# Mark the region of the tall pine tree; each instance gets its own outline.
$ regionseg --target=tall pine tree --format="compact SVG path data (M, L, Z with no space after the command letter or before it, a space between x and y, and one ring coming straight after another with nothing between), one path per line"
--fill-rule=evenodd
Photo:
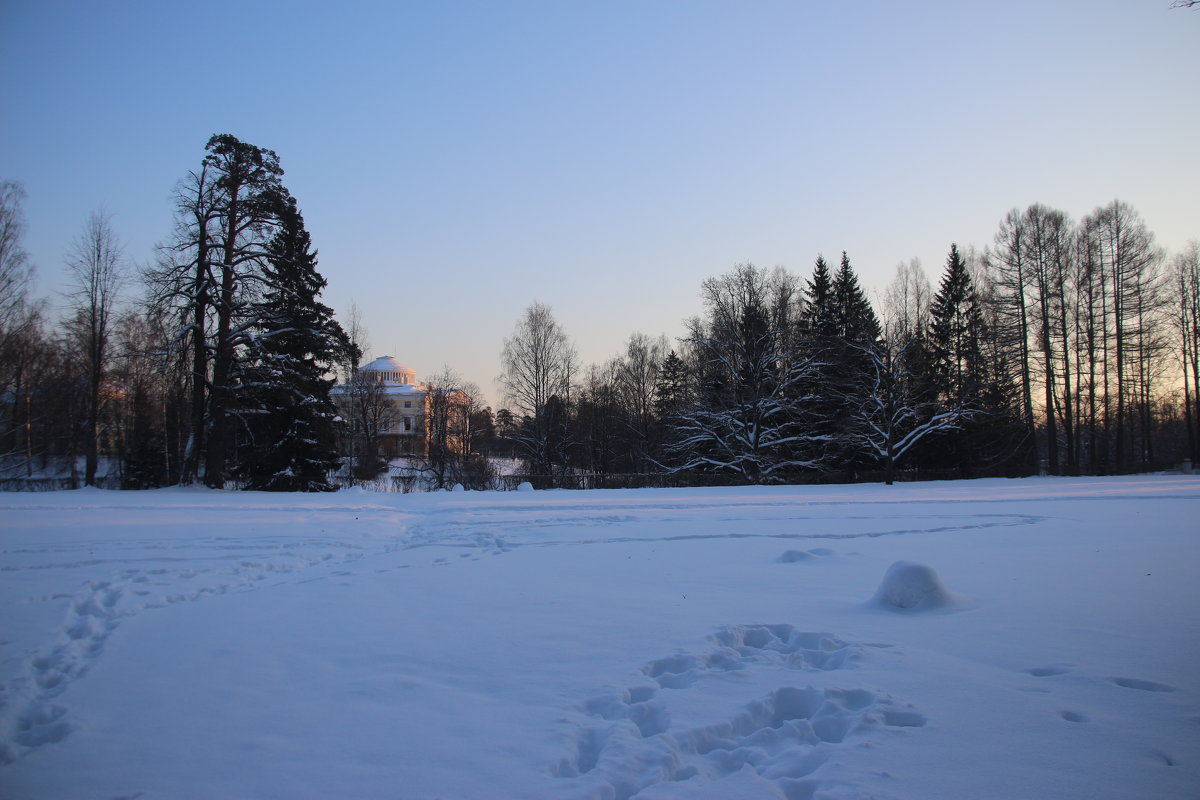
M331 491L327 473L338 465L335 442L337 411L328 394L334 380L327 377L352 344L329 308L317 300L327 281L316 270L317 258L294 198L281 199L278 230L267 246L266 289L256 305L257 324L248 362L242 373L244 402L241 409L247 439L237 471L248 489L275 491Z
M981 420L971 414L981 409L983 387L985 379L981 347L982 327L982 314L971 276L956 244L952 243L941 282L931 304L928 338L930 361L930 382L938 403L943 409L960 408L967 412L961 427L942 433L929 453L929 463L941 467L958 469L962 475L975 475L978 452L977 442Z
M864 345L877 343L881 336L881 326L850 264L847 254L843 251L840 265L832 283L834 323L837 335L848 343Z
M841 457L836 442L836 429L835 418L844 404L830 389L832 380L837 373L838 343L832 274L823 256L817 255L811 279L805 284L803 309L800 318L799 356L812 358L811 378L798 387L799 394L809 397L814 411L812 423L813 433L824 438L827 443L825 448L831 456Z
M830 430L835 458L853 474L866 465L855 440L860 421L854 417L852 410L861 406L865 399L876 391L876 365L882 332L881 326L851 266L847 254L843 251L839 267L833 278L831 289L832 299L833 339L825 355L827 379L823 392L834 398Z
M957 429L939 434L927 455L929 465L955 469L964 477L986 474L1020 474L1025 435L1020 422L1020 388L1013 378L1002 347L995 346L995 331L988 328L972 276L956 245L952 244L947 260L945 272L931 306L928 339L931 359L930 380L939 405L944 410L959 409L962 413Z
M804 316L804 323L810 337L818 339L836 336L836 325L834 311L833 280L827 264L823 257L819 255L816 260L812 279L808 281L805 292L807 304Z
M212 489L224 486L233 436L230 412L238 405L236 378L246 322L247 315L260 269L265 268L265 245L279 221L274 213L288 195L281 182L282 170L276 152L246 143L229 134L211 136L206 148L209 154L204 158L200 191L205 196L194 209L203 217L189 235L196 260L207 271L200 284L208 283L206 304L212 309L215 325L203 346L211 361L207 415L208 429L200 443L205 443L204 480ZM204 372L199 372L192 380L201 380ZM211 187L202 187L206 180L211 181ZM201 324L194 333L204 330Z
M982 323L982 314L971 277L956 245L952 243L946 264L946 270L930 308L931 322L930 339L936 383L940 401L946 405L977 406L982 388L982 359L980 342Z
M673 349L665 357L659 367L655 382L654 395L654 412L660 424L667 422L685 405L689 392L689 373L686 365Z

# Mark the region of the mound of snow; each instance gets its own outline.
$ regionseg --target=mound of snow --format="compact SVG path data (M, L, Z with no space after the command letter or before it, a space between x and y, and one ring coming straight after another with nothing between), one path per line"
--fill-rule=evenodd
M944 585L935 570L927 565L899 560L889 567L871 603L890 610L913 611L931 610L956 605L957 599Z
M534 487L531 483L526 481L519 484L516 489L518 491L533 491Z
M452 488L451 492L465 492L465 487L460 483L456 483Z

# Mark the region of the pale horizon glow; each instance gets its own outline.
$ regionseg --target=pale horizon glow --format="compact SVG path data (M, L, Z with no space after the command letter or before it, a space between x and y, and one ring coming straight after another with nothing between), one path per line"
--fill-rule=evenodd
M447 365L481 387L495 408L502 342L530 302L546 302L577 345L584 366L616 356L632 332L680 337L684 319L700 312L699 284L743 261L808 275L818 252L834 262L846 250L865 287L879 295L900 263L918 257L935 284L951 243L984 248L1007 210L1040 201L1078 218L1117 198L1134 206L1169 254L1200 235L1197 75L1200 64L1200 10L1169 10L1169 2L864 3L548 2L474 3L207 3L199 7L143 0L114 4L13 0L0 6L0 178L20 181L27 190L25 247L39 270L37 294L61 303L64 253L93 210L106 208L132 262L146 265L172 230L171 187L201 160L208 136L225 132L278 153L313 237L328 286L324 299L344 319L352 302L360 307L372 344L364 359L391 354L426 380Z

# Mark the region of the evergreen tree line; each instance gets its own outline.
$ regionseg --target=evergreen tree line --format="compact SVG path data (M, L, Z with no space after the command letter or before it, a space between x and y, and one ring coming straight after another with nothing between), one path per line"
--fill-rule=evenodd
M529 476L545 485L580 485L580 475L602 475L587 485L621 485L602 476L635 473L663 475L678 483L832 481L870 477L893 481L899 472L948 477L1121 473L1176 466L1200 455L1200 258L1195 242L1168 261L1137 212L1115 201L1074 223L1065 212L1037 204L1005 215L991 245L981 253L952 245L935 291L917 263L901 264L884 295L882 320L863 291L845 252L834 270L819 256L809 278L743 264L701 285L704 314L691 320L677 347L635 333L621 357L578 373L567 335L545 306L532 305L504 349L506 408L498 432L524 458ZM528 349L532 341L557 342L556 348ZM540 365L541 381L529 379L530 364Z
M501 386L506 406L493 415L449 369L436 379L428 416L425 470L438 484L486 484L493 478L485 456L517 456L527 477L542 485L828 481L900 477L1118 473L1170 466L1200 456L1200 258L1196 243L1168 260L1135 210L1116 201L1079 220L1040 204L1009 212L983 252L951 246L936 288L915 261L900 265L877 314L844 252L835 268L818 257L808 276L742 264L701 284L702 310L677 342L634 333L621 355L582 369L572 341L546 305L532 304L503 345ZM33 269L21 247L23 192L15 182L0 182L0 478L26 479L70 468L72 483L142 488L187 483L280 490L329 490L331 472L348 463L361 478L384 468L377 439L388 411L376 384L353 379L366 337L356 317L344 329L319 298L326 284L296 199L287 191L276 153L218 134L175 189L175 228L150 266L133 275L108 216L95 213L66 252L72 282L61 320L31 294ZM342 419L329 397L335 373L344 379ZM141 300L124 301L140 281Z

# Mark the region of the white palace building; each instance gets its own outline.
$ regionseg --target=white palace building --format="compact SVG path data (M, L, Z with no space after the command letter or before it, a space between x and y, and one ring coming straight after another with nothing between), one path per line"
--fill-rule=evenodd
M418 383L416 371L403 365L391 356L384 356L358 368L356 383L335 385L330 392L343 417L349 420L353 429L360 433L365 425L374 429L384 457L426 453L426 433L431 387L425 383Z

